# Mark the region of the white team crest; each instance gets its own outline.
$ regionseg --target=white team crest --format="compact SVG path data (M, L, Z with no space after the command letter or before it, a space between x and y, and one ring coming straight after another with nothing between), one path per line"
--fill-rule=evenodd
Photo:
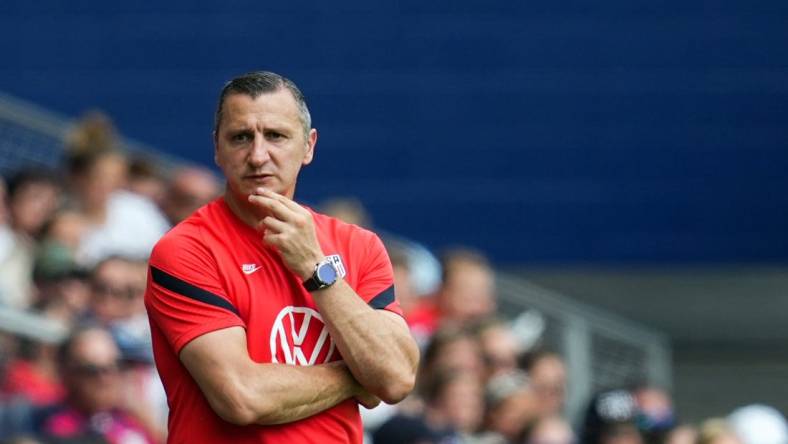
M270 341L271 357L273 364L281 361L276 357L281 354L285 364L306 366L329 362L333 354L335 346L324 323L320 314L312 308L304 307L287 306L280 311L271 330Z
M335 267L339 274L339 277L343 277L344 278L346 274L346 271L343 263L339 254L328 255L327 257L332 263Z

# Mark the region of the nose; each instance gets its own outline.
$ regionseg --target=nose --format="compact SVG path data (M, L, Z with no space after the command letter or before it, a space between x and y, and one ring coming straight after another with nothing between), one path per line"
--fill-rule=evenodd
M255 137L254 143L249 153L248 161L251 167L257 168L265 164L270 158L269 153L264 140L262 137Z

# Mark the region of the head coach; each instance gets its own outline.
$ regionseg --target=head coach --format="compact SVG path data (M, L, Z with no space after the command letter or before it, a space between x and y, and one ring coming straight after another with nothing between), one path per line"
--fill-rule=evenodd
M270 72L252 72L233 79L221 90L214 127L215 161L226 177L226 194L198 210L164 236L152 250L145 301L150 320L156 364L164 384L170 407L168 443L362 443L362 427L357 405L373 406L380 402L397 403L413 389L419 354L394 297L392 266L380 240L374 233L312 211L293 200L299 170L312 161L317 138L303 94L290 80Z

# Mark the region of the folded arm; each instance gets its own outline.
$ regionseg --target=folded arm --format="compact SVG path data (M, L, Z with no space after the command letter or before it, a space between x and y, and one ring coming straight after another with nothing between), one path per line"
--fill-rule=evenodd
M339 362L314 366L293 366L282 364L263 364L252 361L248 354L245 329L239 327L231 327L202 335L185 345L180 354L180 359L197 383L214 411L226 421L239 425L256 424L265 425L287 423L308 417L330 408L351 397L358 397L363 400L371 398L356 381L343 363Z
M340 280L332 286L312 293L316 304L343 358L353 375L364 388L384 401L391 404L398 402L406 397L414 387L419 354L418 349L403 318L396 314L386 310L372 308L363 301L344 280Z

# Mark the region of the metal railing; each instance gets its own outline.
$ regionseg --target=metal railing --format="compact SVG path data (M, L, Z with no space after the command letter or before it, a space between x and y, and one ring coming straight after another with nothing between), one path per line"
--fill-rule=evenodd
M64 139L74 125L74 120L52 111L44 109L31 103L0 92L0 174L6 175L15 171L22 167L32 167L39 166L55 169L61 165L64 149ZM166 170L176 165L189 163L188 161L165 154L143 143L121 136L118 141L121 149L129 153L148 156L156 159L158 165Z
M515 315L526 310L537 310L546 321L545 331L548 344L563 356L566 363L569 386L567 393L566 407L568 416L577 423L593 393L601 390L620 387L630 383L643 382L670 389L672 385L672 362L669 338L664 334L600 309L573 300L563 295L535 285L513 274L499 273L497 281L501 312Z

